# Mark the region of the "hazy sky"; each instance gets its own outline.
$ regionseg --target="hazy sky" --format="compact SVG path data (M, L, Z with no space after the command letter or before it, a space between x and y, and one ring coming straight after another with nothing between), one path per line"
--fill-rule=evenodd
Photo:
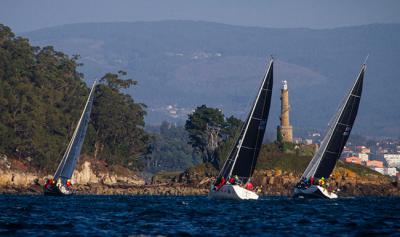
M393 22L400 23L400 0L200 0L196 1L190 0L62 0L0 0L0 22L9 26L16 32L28 31L45 27L71 23L88 22L140 21L151 21L168 19L197 20L217 22L238 25L273 27L293 27L326 28L374 23L380 23Z

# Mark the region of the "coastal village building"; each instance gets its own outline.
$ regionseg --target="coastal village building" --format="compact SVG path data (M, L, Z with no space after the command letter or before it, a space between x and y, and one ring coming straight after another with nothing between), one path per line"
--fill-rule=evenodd
M370 160L366 162L366 166L372 168L383 168L384 166L383 167L383 163L382 161L374 160Z
M304 144L309 145L313 144L313 143L312 139L305 139L304 142Z
M362 161L363 162L367 162L369 159L369 155L365 153L359 153L358 156Z
M400 168L400 154L384 154L384 158L389 168L390 167L395 167Z
M370 148L368 148L364 146L356 146L355 149L356 152L364 154L370 154L371 152Z
M353 156L349 157L344 158L344 161L348 163L350 163L362 165L362 161L359 157Z
M372 169L384 175L392 176L396 176L397 175L397 171L396 168L374 168Z

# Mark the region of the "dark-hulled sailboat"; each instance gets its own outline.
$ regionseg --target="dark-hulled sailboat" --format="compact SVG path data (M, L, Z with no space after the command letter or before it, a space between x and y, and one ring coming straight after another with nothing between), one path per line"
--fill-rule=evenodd
M238 177L241 183L245 183L249 181L253 173L255 168L265 132L270 107L273 84L273 60L271 59L270 63L250 112L243 126L235 145L228 158L225 162L219 174L217 181L228 180L232 177ZM209 198L236 199L258 199L258 195L253 191L244 188L238 184L232 184L228 183L218 187L217 182L211 189L209 193Z
M72 137L66 150L61 161L58 166L53 179L48 180L44 188L44 194L48 195L57 196L70 195L74 192L67 186L70 186L71 182L70 180L74 171L85 137L87 128L90 118L96 85L96 80L93 84L84 108L79 121L76 127Z
M347 141L353 126L357 114L362 92L362 88L366 66L367 65L363 64L360 72L353 86L345 98L338 111L334 116L332 122L329 126L326 134L321 143L320 147L312 159L294 190L294 197L303 197L326 198L337 198L336 194L327 190L321 183L325 183L330 176L335 166L337 161L340 157L343 149Z

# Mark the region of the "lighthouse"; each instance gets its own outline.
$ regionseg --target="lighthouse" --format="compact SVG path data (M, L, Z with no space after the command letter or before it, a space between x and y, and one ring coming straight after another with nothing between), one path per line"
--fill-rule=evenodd
M289 115L290 109L289 100L288 85L286 80L285 79L282 83L281 95L280 100L281 98L281 109L280 122L280 126L278 126L278 134L281 134L282 138L282 141L287 142L293 142L293 129L289 121Z

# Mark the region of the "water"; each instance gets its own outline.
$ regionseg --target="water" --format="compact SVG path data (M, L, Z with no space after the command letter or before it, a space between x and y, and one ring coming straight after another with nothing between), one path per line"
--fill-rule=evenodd
M273 236L325 236L329 235L360 236L376 235L381 236L400 236L400 198L378 198L374 197L331 200L294 200L289 198L267 197L257 201L217 201L209 200L205 197L171 197L149 196L80 196L64 197L26 196L0 196L0 235L40 236L81 235L109 236L132 235L203 236L252 236L256 235Z

